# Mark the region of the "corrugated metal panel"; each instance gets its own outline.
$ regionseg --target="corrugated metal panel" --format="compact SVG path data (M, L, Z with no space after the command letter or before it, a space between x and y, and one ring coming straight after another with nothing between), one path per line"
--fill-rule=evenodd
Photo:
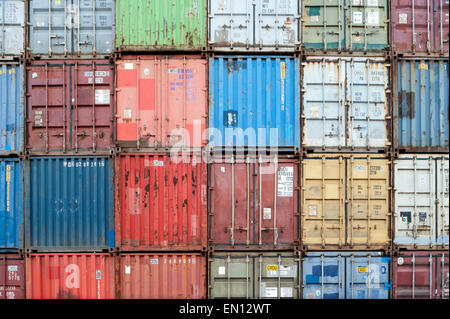
M392 47L395 52L403 54L444 54L444 51L448 56L449 48L449 0L391 0L392 19Z
M209 10L209 44L211 49L222 51L293 51L297 49L300 44L300 0L226 0L224 1L210 1Z
M419 246L430 247L449 244L449 157L441 155L421 154L413 155L401 155L394 162L395 216L395 229L394 244L415 249Z
M398 61L396 77L396 82L398 87L395 91L394 102L395 130L394 142L396 147L403 148L409 151L422 152L441 151L448 152L449 148L449 65L448 60L412 59L402 59Z
M444 251L424 251L402 252L393 259L393 299L449 299L449 250Z
M65 254L33 254L26 257L26 299L115 299L115 286L114 281L115 275L114 258L108 254L82 254L69 253Z
M390 32L389 29L389 5L387 0L330 0L326 1L320 0L307 0L302 2L302 44L305 49L326 50L365 51L373 51L385 49L389 47L388 37Z
M29 0L29 23L28 32L29 44L29 53L40 56L49 57L74 56L91 58L100 55L107 55L112 54L114 50L115 30L115 2L112 0L97 0L93 1L83 0Z
M114 247L113 182L113 161L107 158L93 157L35 157L30 159L27 179L26 238L26 248L39 251L97 251Z
M338 249L347 247L351 249L384 249L389 246L391 241L390 230L390 161L384 157L368 154L351 156L343 154L333 155L318 154L304 159L302 163L302 234L302 244L312 249Z
M218 56L210 59L209 68L209 126L210 146L214 147L247 146L264 146L294 148L298 148L300 144L299 129L300 118L299 95L299 72L300 63L298 58L261 56Z
M24 260L18 255L0 255L0 300L5 299L25 299L25 279Z
M206 257L198 253L182 253L178 254L170 253L166 254L122 254L119 256L120 262L120 282L119 286L120 298L125 299L206 299Z
M58 155L66 153L110 154L114 146L113 112L114 98L114 66L107 60L42 60L33 62L27 68L27 148L34 154L54 154Z
M303 259L302 266L303 299L389 299L390 257L384 257L381 252L358 252L308 252Z
M390 124L391 113L389 95L389 66L384 58L370 58L356 57L350 58L328 57L308 57L302 68L303 76L302 113L303 123L302 134L303 138L302 143L305 147L326 149L332 151L343 148L363 148L367 150L378 148L389 148L391 133Z
M1 63L0 66L0 124L1 133L0 138L0 155L17 154L23 153L24 141L24 69L23 65L12 63Z
M200 147L206 144L205 130L207 113L206 59L202 59L199 55L182 56L178 55L170 56L123 56L121 60L116 62L117 74L117 141L121 146L148 147L158 148L169 147Z
M298 299L300 294L300 258L294 254L287 252L280 253L268 252L254 253L236 252L220 253L216 252L208 259L209 285L209 299L236 298L242 299L246 298L255 299Z
M239 249L268 250L285 249L297 247L299 239L299 213L300 209L299 194L299 162L292 156L261 157L245 156L227 158L214 158L210 165L209 171L210 187L209 200L210 232L209 239L215 250L222 249Z
M15 250L23 248L23 210L24 204L23 171L23 163L17 159L5 159L0 159L0 250Z
M206 165L202 160L202 156L187 156L172 154L124 154L116 159L116 221L117 245L122 250L201 250L206 248L207 241L206 198L207 194Z
M2 58L6 56L19 56L24 54L25 36L25 0L0 0L0 55Z
M206 0L168 0L164 1L154 0L137 0L133 1L125 0L117 0L116 4L117 8L116 22L117 26L116 39L116 45L119 50L126 51L165 50L203 50L206 46Z

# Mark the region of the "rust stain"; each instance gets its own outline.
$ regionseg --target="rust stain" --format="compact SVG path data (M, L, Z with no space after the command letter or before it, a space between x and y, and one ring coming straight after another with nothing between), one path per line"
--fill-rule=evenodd
M399 95L399 117L402 118L408 118L412 119L415 118L415 92L408 92L403 90Z

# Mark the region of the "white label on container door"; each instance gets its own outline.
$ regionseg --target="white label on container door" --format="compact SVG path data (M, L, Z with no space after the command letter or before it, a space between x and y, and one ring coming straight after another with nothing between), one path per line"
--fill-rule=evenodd
M34 73L33 71L32 76L33 79L38 77L38 75L35 71Z
M36 111L34 112L35 126L41 126L43 125L43 121L42 116L43 112L41 111Z
M96 89L95 92L95 104L110 104L110 92L107 88L106 90L102 89Z
M319 16L311 16L310 19L311 22L319 22Z
M158 264L158 259L150 259L150 264Z
M123 119L126 120L131 120L132 116L132 110L130 109L124 109L123 112Z
M220 266L219 268L218 266L218 274L221 275L225 275L226 271L226 268L224 266Z
M356 24L361 24L362 22L362 12L353 12L353 23Z
M154 160L153 165L156 166L162 166L160 167L164 166L164 162L162 161Z
M353 0L353 5L355 6L359 6L361 4L361 0Z
M150 72L148 68L145 68L144 71L144 75L147 75L145 76L149 75Z
M124 69L126 70L130 70L134 69L134 64L132 63L125 63L124 65Z
M125 274L131 274L131 266L127 265L125 265Z
M399 13L398 20L398 24L407 24L407 20L408 14L406 13Z
M318 118L319 116L319 108L317 106L313 106L312 108L311 106L310 113L311 118Z
M367 0L367 6L377 7L378 5L378 0Z
M281 297L285 297L286 298L291 297L293 296L292 292L292 288L290 287L282 287L280 290L280 295Z
M225 173L225 167L221 167L220 169L222 173Z
M402 257L399 257L398 260L398 265L402 265L404 261Z
M317 206L313 205L310 205L309 208L308 212L309 216L317 216Z
M9 270L7 271L18 271L18 266L16 265L8 265L7 269Z
M378 9L372 9L369 11L367 11L367 25L372 26L378 26L379 24L379 13Z
M271 210L270 206L269 208L264 207L263 210L263 219L265 220L269 219L270 221L271 217Z
M278 176L278 196L281 197L292 197L293 195L293 167L279 167Z
M272 298L277 298L278 294L278 289L275 287L266 287L265 290L265 297Z
M365 170L365 166L357 165L356 164L355 169L359 171L364 171Z
M96 279L99 280L101 279L101 270L96 270Z

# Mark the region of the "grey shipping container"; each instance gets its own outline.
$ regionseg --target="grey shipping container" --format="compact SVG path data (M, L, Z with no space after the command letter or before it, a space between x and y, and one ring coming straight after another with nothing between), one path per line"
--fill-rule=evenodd
M4 58L24 55L25 41L25 0L0 0L0 56L3 60Z
M115 32L115 1L111 0L55 0L51 1L47 0L30 0L28 11L29 20L28 35L28 49L30 54L35 56L50 57L85 57L90 58L108 55L112 54L114 50Z

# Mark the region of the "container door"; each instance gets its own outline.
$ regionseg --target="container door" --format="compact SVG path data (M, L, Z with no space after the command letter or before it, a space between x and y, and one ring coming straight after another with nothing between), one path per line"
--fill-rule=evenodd
M333 159L324 157L320 159L304 159L302 174L303 178L302 197L303 208L302 215L302 223L303 227L302 242L308 245L317 245L324 247L327 245L335 245L340 246L346 244L345 196L345 160L341 158L335 158Z
M442 253L435 254L437 269L436 273L434 277L437 279L436 282L435 298L440 299L449 299L449 257L448 253Z
M345 257L337 256L326 256L322 255L313 257L307 257L303 258L302 269L303 295L303 299L345 299L345 293L344 289L345 285Z
M345 61L341 59L325 59L316 61L308 60L304 66L303 72L304 76L303 87L304 92L303 99L303 115L305 119L303 130L303 142L305 146L318 147L330 147L345 146L346 140L346 117L345 92Z
M264 299L299 299L299 277L298 277L300 266L300 259L280 255L271 257L262 255L254 258L254 274L258 276L253 279L256 285L255 292L257 298Z
M373 245L389 245L389 229L390 219L389 215L390 209L389 202L390 198L389 194L390 190L390 166L388 160L372 158L368 157L364 159L351 157L348 161L347 171L348 173L347 192L348 208L348 219L347 223L348 244L352 245L363 245L369 248Z
M437 244L442 245L449 245L449 157L444 155L441 159L437 159L436 176L437 174L437 189L436 194L437 212L436 217L438 221L437 224Z
M24 284L25 286L24 260L17 258L12 258L5 256L0 256L0 299L24 299L25 297Z
M346 257L346 299L389 299L389 291L387 288L389 284L389 278L390 268L389 264L390 258L384 257L373 257L369 254L365 257L353 255Z
M449 48L449 0L434 0L433 2L434 8L433 13L434 30L434 52L446 53L448 56Z
M388 102L386 99L386 91L388 83L388 73L387 68L383 59L379 60L351 58L346 66L347 100L349 104L349 113L347 114L348 128L347 146L373 148L381 148L386 147L390 144L388 140L388 127L386 119L388 112Z
M344 14L345 0L330 0L326 1L320 0L308 0L306 1L302 1L302 17L303 21L302 26L302 32L303 46L309 49L338 50L340 51L345 49L345 33L344 29L346 24Z
M0 56L3 57L6 55L13 55L18 56L24 53L24 22L25 16L24 5L24 1L14 1L8 0L6 1L0 1Z

